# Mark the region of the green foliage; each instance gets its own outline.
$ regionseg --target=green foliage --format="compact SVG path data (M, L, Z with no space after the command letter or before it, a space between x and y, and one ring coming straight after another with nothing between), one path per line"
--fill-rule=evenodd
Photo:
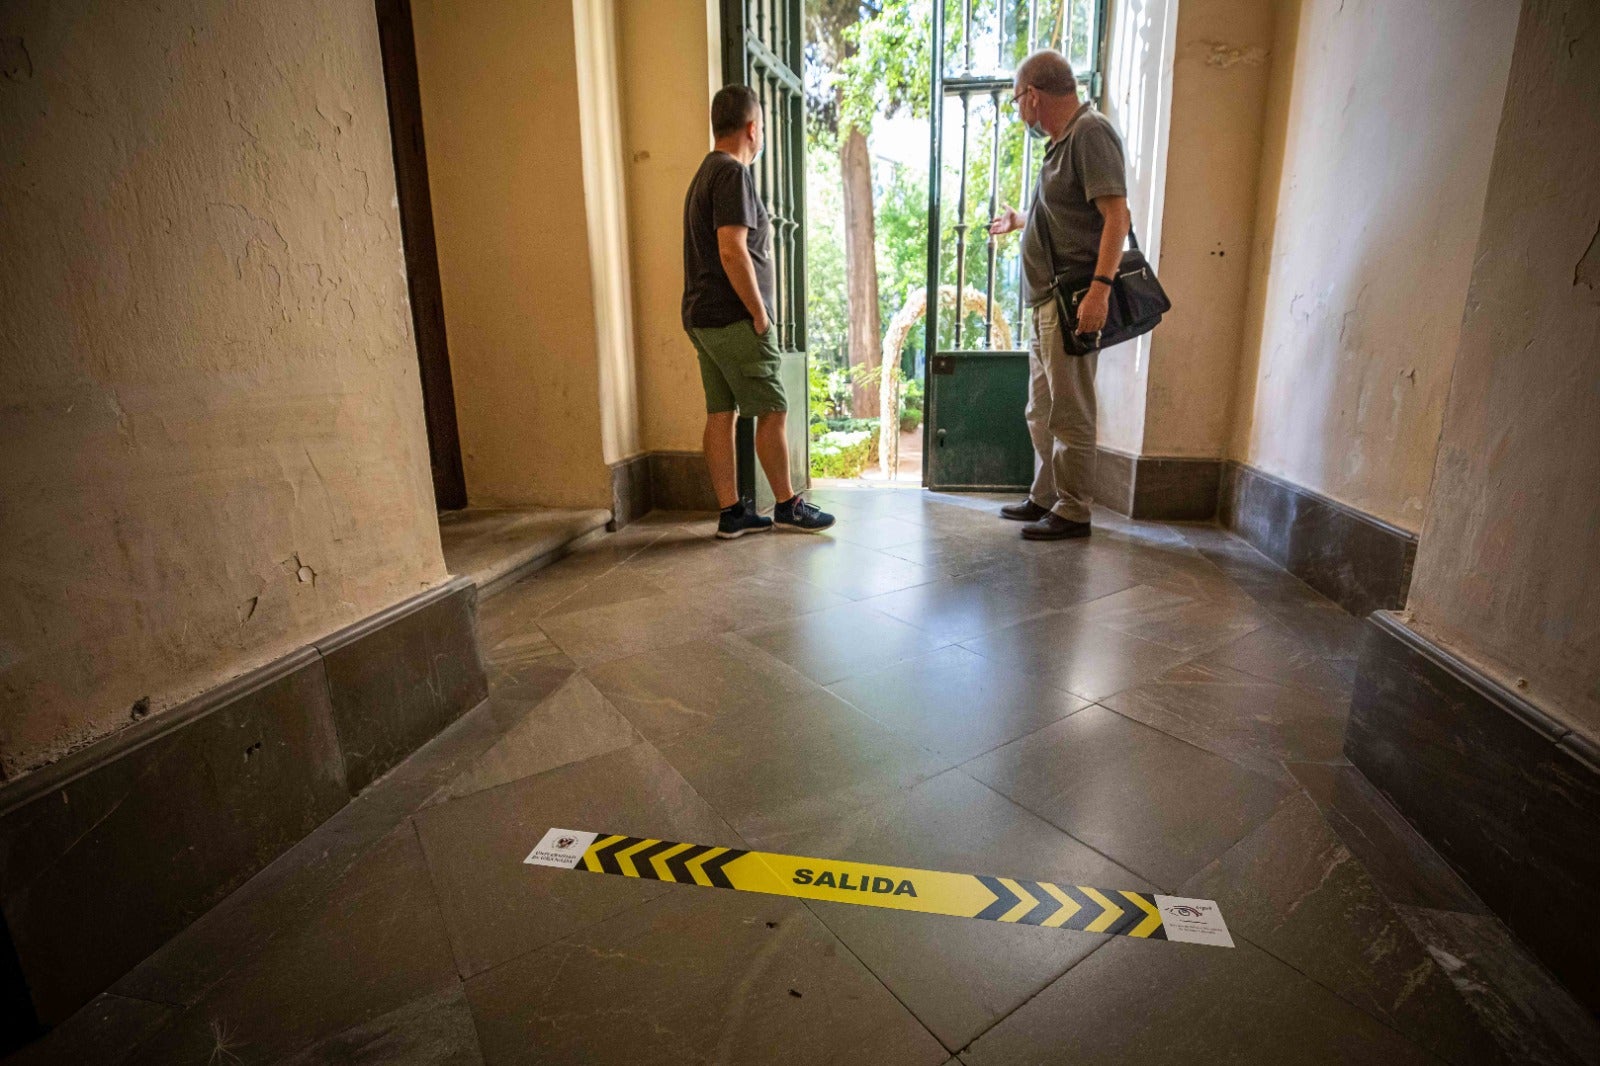
M844 31L847 55L838 65L839 129L870 131L873 117L908 113L914 116L926 116L931 89L931 3L889 0L872 18L855 23Z
M873 454L872 441L874 434L868 431L826 432L815 437L810 444L810 475L817 478L859 478L870 463Z
M835 369L811 359L808 363L808 399L811 419L814 425L818 418L827 419L849 418L851 389L848 373L843 370Z
M812 151L807 154L806 195L806 280L807 344L814 360L820 357L831 360L846 349L848 338L847 284L843 224L843 191L836 152Z

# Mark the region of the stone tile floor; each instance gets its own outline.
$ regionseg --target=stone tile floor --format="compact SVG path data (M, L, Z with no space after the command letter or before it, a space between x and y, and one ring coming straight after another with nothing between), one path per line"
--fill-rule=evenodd
M1134 523L1100 512L1092 540L1034 545L994 515L995 500L880 487L817 494L841 519L830 536L774 535L720 543L705 516L657 514L594 543L483 604L479 625L493 695L18 1061L78 1063L928 1063L1575 1063L1600 1061L1597 1029L1340 755L1361 625L1214 526ZM528 867L521 860L549 826L606 828L662 838L1217 898L1239 945L1232 951L777 898Z

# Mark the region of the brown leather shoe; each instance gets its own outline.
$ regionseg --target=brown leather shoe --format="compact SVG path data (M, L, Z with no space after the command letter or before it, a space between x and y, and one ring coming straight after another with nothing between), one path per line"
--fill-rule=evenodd
M1091 524L1087 522L1076 522L1065 519L1053 512L1046 512L1042 518L1023 527L1020 534L1024 539L1035 540L1060 540L1087 537L1091 532Z
M1036 522L1044 516L1051 513L1048 509L1041 507L1029 498L1018 504L1005 505L999 510L1002 517L1011 520L1027 522Z

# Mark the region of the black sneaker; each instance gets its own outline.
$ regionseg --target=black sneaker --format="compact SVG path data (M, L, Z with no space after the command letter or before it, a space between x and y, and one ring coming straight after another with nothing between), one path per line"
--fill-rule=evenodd
M833 525L835 521L834 516L824 512L814 505L806 502L801 495L796 494L790 501L777 503L772 521L780 528L805 533L816 533L824 531Z
M772 518L762 516L756 511L753 501L742 499L734 505L721 511L716 536L721 539L735 539L746 534L770 530L774 523Z

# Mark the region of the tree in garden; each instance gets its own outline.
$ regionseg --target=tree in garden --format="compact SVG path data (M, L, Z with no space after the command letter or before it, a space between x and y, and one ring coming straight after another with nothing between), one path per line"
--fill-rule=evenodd
M868 140L874 115L925 114L928 89L928 4L901 0L807 0L810 132L814 149L837 150L843 187L844 227L849 316L848 355L851 368L857 371L854 404L857 415L876 411L878 405L875 378L864 372L878 364L882 332L871 160Z

